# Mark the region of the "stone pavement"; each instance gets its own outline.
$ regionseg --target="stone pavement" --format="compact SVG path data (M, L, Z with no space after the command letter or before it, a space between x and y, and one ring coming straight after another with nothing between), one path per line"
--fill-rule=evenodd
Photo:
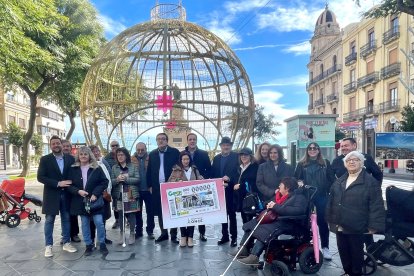
M196 230L195 237L196 245L192 248L186 248L182 249L168 241L156 245L153 240L148 240L145 236L137 241L135 245L124 248L118 245L108 245L109 253L104 259L97 250L89 257L83 257L84 243L73 244L79 249L77 253L72 253L63 252L59 244L60 238L60 223L58 219L55 224L54 238L55 242L54 249L54 258L44 258L43 215L42 222L38 223L26 219L16 228L11 229L4 225L0 225L0 275L96 275L109 276L124 275L179 276L184 275L203 276L207 275L216 276L222 274L232 258L228 253L236 250L228 245L222 246L217 246L217 241L220 236L221 229L219 225L213 226L208 224L207 229L208 242L202 244L198 239L198 234ZM334 254L334 259L330 262L324 262L323 267L317 275L341 275L343 272L336 248L335 236L331 234L331 250ZM226 275L235 275L239 276L252 275L271 275L270 270L259 271L235 262ZM414 265L403 267L394 267L388 266L380 267L374 275L414 275ZM43 186L34 181L26 185L26 193L41 195ZM117 240L119 236L119 230L110 229L113 219L108 221L107 230L108 237L113 240ZM239 230L239 241L242 235L240 216L238 214ZM291 275L305 275L299 271ZM160 235L157 228L155 234Z

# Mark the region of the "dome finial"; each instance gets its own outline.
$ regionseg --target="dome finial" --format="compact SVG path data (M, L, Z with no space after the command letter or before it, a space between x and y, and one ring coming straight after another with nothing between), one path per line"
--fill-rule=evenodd
M326 2L325 8L327 11L328 8L328 4L329 6L328 0Z

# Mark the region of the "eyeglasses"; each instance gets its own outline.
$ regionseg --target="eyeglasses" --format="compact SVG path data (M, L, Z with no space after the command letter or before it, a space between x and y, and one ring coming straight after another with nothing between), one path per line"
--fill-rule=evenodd
M314 151L319 150L319 147L310 147L309 146L308 151Z
M137 149L137 152L144 152L146 150L144 149Z
M348 163L356 163L362 161L359 159L349 159L345 161Z
M115 145L111 145L111 147L119 147L119 144L113 144Z
M168 140L164 137L159 137L155 139L158 141L163 141Z

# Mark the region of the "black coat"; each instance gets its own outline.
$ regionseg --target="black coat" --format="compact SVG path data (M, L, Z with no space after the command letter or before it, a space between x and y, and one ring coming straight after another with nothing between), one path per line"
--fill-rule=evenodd
M162 214L161 202L160 187L159 177L160 161L159 153L158 148L150 152L149 157L147 171L147 182L148 188L152 188L152 202L154 215L158 216ZM179 151L175 148L169 146L164 154L164 169L165 181L166 183L171 174L173 166L178 163L179 155Z
M367 233L369 229L382 233L385 229L385 211L381 188L373 177L363 169L355 181L346 188L346 184L349 174L347 173L335 181L331 188L328 198L326 213L326 219L330 226L331 231L336 232L339 226L343 227L343 232L347 234L358 234Z
M259 195L264 202L269 201L274 199L275 194L275 190L278 188L282 178L287 177L291 177L294 175L294 171L292 167L284 162L280 162L276 171L274 166L273 161L268 161L258 166L258 170L256 183Z
M364 164L365 170L366 168L366 172L370 173L379 183L381 186L383 178L383 174L381 170L374 160L370 155L366 154L364 154L365 159ZM348 172L347 171L343 161L344 155L340 155L333 160L331 165L332 169L333 170L336 177L339 178Z
M72 185L68 189L72 194L70 210L71 215L87 215L104 214L104 207L89 214L85 211L84 198L78 194L78 190L84 190L88 192L88 197L95 195L98 199L98 197L102 196L103 192L107 187L109 182L100 166L95 169L89 167L87 181L85 188L83 186L83 180L81 168L79 166L75 166L70 168L68 175L69 179L72 180Z
M228 185L225 189L226 207L228 212L234 212L233 198L234 188L234 184L236 184L238 180L239 156L240 155L234 152L231 152L228 158L226 165L225 165L223 173L221 173L221 166L222 154L219 154L214 157L212 164L212 178L221 178L224 176L228 176L230 179Z
M59 215L61 193L66 193L68 198L67 203L67 208L69 208L70 194L63 188L58 187L58 181L68 180L68 172L71 166L75 161L73 156L65 154L63 157L64 161L64 166L63 173L61 173L54 155L51 153L42 157L41 157L38 169L37 175L37 179L40 183L44 184L43 195L43 200L42 213L49 215Z
M296 189L288 198L282 205L277 204L276 203L272 209L280 216L298 216L306 214L309 203L302 189ZM297 225L291 220L281 220L277 219L272 223L259 225L253 234L253 237L265 243L268 243L270 239L274 238L279 235L284 233L287 234ZM248 231L252 231L257 224L256 218L254 218L243 225L243 230Z
M211 177L211 168L212 168L210 159L208 155L207 151L202 150L197 148L193 155L192 159L193 165L195 165L204 179L207 179ZM188 147L186 147L185 150L188 151Z
M309 164L305 165L301 162L298 163L295 172L295 177L299 180L303 180L304 184L316 187L319 195L326 196L329 191L331 186L336 179L335 178L334 173L328 160L324 160L326 165L320 165L316 160L309 163Z
M237 183L241 185L239 189L234 191L234 195L233 199L234 207L237 212L242 212L243 200L247 193L246 184L246 182L249 187L250 192L254 193L258 193L257 187L256 184L256 180L258 168L258 164L254 162L249 165L246 170L241 173L241 168L239 167L238 173L239 175Z

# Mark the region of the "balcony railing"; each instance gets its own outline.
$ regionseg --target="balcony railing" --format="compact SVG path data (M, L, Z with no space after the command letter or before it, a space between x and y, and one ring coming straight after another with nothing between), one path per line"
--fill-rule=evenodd
M337 93L332 93L334 94L327 95L326 99L327 103L334 102L334 101L338 101L338 97Z
M354 52L349 55L345 57L345 65L348 66L356 62L357 58L357 54L358 53Z
M383 35L383 44L387 44L399 38L400 37L400 33L399 26L395 26L390 29L391 30L386 31Z
M392 64L385 67L381 69L381 79L386 79L400 74L401 70L401 63L399 62Z
M357 87L357 83L354 81L350 83L349 83L344 86L344 94L349 94L355 91L356 91Z
M373 40L368 43L360 48L360 56L363 58L367 57L367 56L376 51L377 47L377 43L376 40Z
M374 115L379 114L380 111L381 113L380 106L378 105L373 105L358 109L357 110L346 113L344 113L343 118L344 122L345 122L355 121L360 119L364 116L362 115Z
M321 99L317 100L314 102L314 106L317 107L324 105L324 101L322 97Z
M396 100L393 100L381 103L380 106L380 111L383 113L395 112L399 112L400 110L399 99L394 99Z
M337 72L342 70L342 66L337 64L336 64L320 74L314 78L311 79L307 85L307 89L318 82L322 80L327 78Z
M363 87L368 86L368 85L377 83L380 79L379 76L379 72L374 72L358 79L358 87Z

